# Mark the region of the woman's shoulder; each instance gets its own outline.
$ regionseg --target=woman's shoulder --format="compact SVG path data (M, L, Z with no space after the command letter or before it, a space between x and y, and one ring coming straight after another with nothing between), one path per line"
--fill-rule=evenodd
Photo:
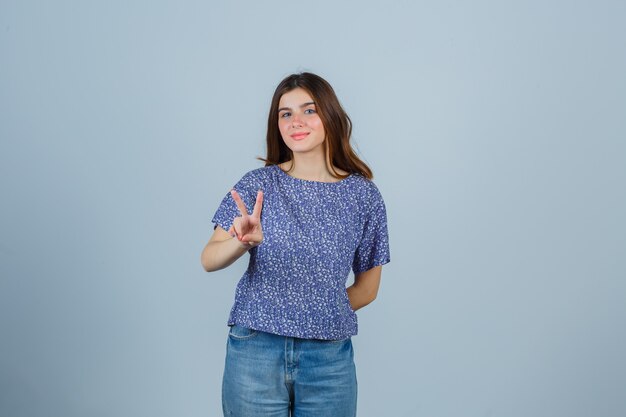
M234 188L238 190L244 190L248 189L256 192L257 190L265 188L268 183L272 182L272 172L275 166L271 165L270 166L266 166L249 170L238 180Z
M373 180L366 177L359 173L353 173L349 178L352 180L351 183L357 189L369 195L380 195L380 192L377 186Z
M242 180L246 179L251 180L261 180L269 178L272 174L272 171L275 170L275 165L268 165L270 166L265 166L253 169L248 171L242 176Z

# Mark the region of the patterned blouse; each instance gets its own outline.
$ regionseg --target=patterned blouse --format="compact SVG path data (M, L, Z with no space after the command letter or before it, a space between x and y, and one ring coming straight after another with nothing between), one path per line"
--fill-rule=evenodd
M335 340L344 339L357 334L357 317L350 305L346 290L346 283L351 269L356 274L389 262L390 258L385 204L379 191L373 182L358 174L353 174L337 182L322 182L299 179L288 175L276 164L250 171L234 186L251 214L259 188L264 191L264 197L261 218L264 239L261 244L249 250L250 255L248 267L238 284L228 323L275 334L302 338ZM228 231L239 212L229 191L223 199L211 221Z

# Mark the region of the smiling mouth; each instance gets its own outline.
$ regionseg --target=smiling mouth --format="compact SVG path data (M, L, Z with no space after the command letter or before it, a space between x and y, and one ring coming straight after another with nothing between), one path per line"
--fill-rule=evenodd
M305 138L310 134L308 133L298 133L290 135L293 140L301 140Z

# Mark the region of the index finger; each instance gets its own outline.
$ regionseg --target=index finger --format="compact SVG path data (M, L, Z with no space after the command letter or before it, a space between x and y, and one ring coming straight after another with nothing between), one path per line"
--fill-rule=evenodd
M244 202L242 200L238 193L237 193L235 189L231 189L231 195L233 198L239 210L242 215L248 215L248 212Z
M259 217L261 213L263 201L263 192L264 191L260 190L257 192L257 196L255 204L253 210L252 216Z

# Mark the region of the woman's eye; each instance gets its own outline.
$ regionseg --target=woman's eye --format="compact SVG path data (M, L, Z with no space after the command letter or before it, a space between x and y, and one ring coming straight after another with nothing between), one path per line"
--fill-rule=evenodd
M282 118L289 117L291 114L287 112L285 112L281 114L280 117Z
M312 114L316 113L315 109L307 109L303 112L306 114Z

